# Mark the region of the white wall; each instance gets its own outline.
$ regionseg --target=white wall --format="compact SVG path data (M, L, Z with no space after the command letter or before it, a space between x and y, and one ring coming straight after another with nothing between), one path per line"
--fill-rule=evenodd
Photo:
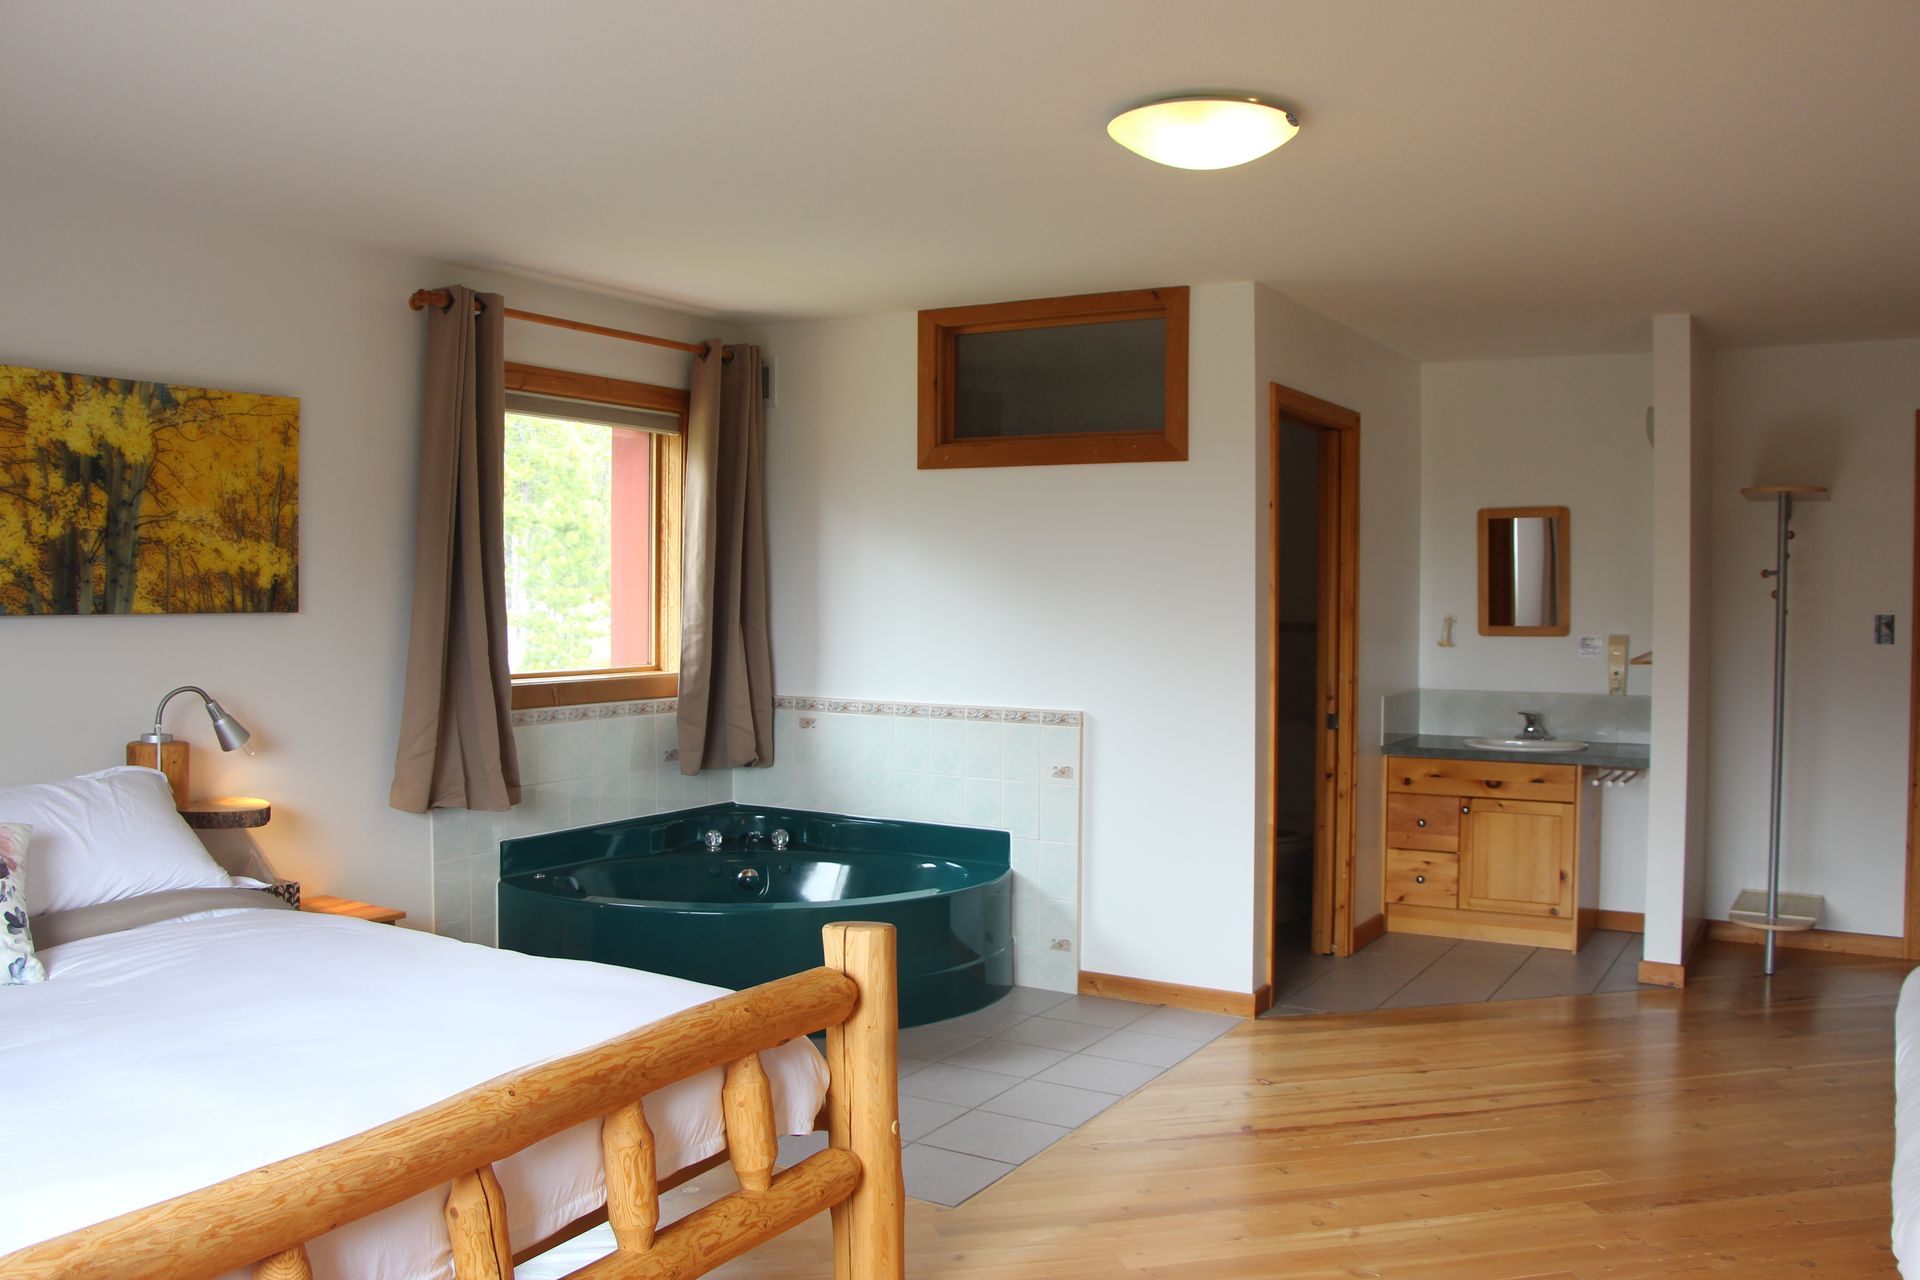
M1710 666L1711 414L1707 348L1691 315L1657 315L1653 321L1655 432L1653 603L1654 664L1645 905L1644 960L1664 964L1680 964L1694 933L1703 897L1709 742L1705 713Z
M1606 658L1578 656L1579 637L1626 633L1633 654L1652 646L1653 449L1644 430L1653 395L1651 356L1631 354L1444 363L1421 366L1419 684L1425 688L1605 694ZM1565 506L1569 508L1571 629L1567 637L1482 636L1478 630L1477 512L1494 506ZM1638 913L1644 906L1648 787L1637 784L1594 794L1602 802L1600 907ZM1629 694L1651 692L1652 668L1629 667ZM1456 616L1452 649L1437 645L1443 617Z
M1742 486L1791 482L1829 486L1832 500L1796 507L1791 572L1783 887L1827 896L1822 928L1895 936L1901 935L1906 833L1908 690L1913 631L1911 569L1915 412L1920 406L1920 341L1722 351L1713 366L1716 403L1713 467L1713 667L1710 856L1705 912L1720 919L1740 889L1765 887L1774 604L1758 570L1773 565L1775 506L1742 500ZM1872 644L1872 617L1881 611L1897 614L1896 645Z
M1579 657L1578 638L1625 632L1636 654L1651 646L1653 449L1645 433L1645 415L1652 402L1652 360L1643 354L1428 364L1421 369L1421 536L1419 684L1431 688L1607 693L1605 657ZM1484 507L1566 506L1570 511L1571 633L1565 637L1482 636L1478 630L1477 512ZM1650 692L1651 671L1630 667L1628 693ZM1455 648L1435 644L1447 613L1456 615Z
M1269 288L1254 289L1255 351L1254 508L1259 514L1252 530L1257 562L1255 628L1245 688L1256 710L1254 791L1256 831L1264 832L1266 727L1267 557L1266 507L1269 481L1268 384L1276 382L1352 409L1362 415L1361 442L1358 632L1358 713L1362 723L1358 764L1354 919L1361 923L1382 910L1381 760L1367 726L1375 724L1381 697L1418 682L1417 619L1410 605L1418 598L1422 447L1420 428L1419 368L1415 363L1303 307ZM1255 966L1263 965L1266 898L1264 853L1255 858ZM1256 969L1255 983L1266 980L1263 969Z
M1249 990L1258 958L1255 877L1261 867L1259 729L1265 682L1263 476L1266 380L1272 376L1367 414L1373 500L1363 506L1363 611L1390 620L1412 596L1417 469L1415 366L1261 288L1234 284L1193 289L1189 459L1186 463L925 471L915 469L915 322L912 314L772 326L764 337L781 370L769 441L775 649L780 687L831 696L1085 709L1081 961L1083 969L1231 990ZM1362 633L1363 700L1411 678L1414 664L1391 620ZM1377 900L1377 865L1360 901Z
M1248 989L1254 820L1251 796L1254 561L1252 286L1201 286L1193 290L1189 462L922 471L916 469L916 321L912 313L770 326L763 339L779 367L777 403L769 410L769 514L774 648L778 687L824 696L976 705L1073 707L1086 710L1081 968L1233 990Z
M168 215L128 201L56 196L15 181L0 188L0 362L293 395L302 399L300 613L287 615L0 618L0 664L9 732L0 736L0 781L40 780L116 764L163 692L180 683L203 683L254 731L258 758L220 754L203 713L181 701L169 709L168 727L193 747L194 791L266 795L275 815L256 840L278 868L316 892L338 893L403 907L422 928L431 922L428 821L387 809L409 602L422 318L404 306L413 288L457 282L504 287L517 305L689 338L712 326L610 299L303 236ZM509 356L658 381L672 381L685 356L509 322Z

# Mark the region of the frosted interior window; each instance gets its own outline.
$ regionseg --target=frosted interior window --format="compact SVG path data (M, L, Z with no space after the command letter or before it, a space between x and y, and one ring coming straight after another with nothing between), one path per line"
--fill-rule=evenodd
M979 439L1116 432L1160 432L1165 429L1165 320L1151 319L956 334L954 439Z

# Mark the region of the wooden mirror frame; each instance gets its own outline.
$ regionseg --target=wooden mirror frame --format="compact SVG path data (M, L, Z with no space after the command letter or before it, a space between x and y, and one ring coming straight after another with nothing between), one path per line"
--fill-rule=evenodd
M1481 635L1514 636L1567 636L1571 630L1570 566L1571 554L1569 509L1564 507L1524 507L1520 508L1486 508L1478 511L1477 530L1479 589L1478 629ZM1490 531L1492 520L1513 518L1551 518L1555 520L1557 558L1556 579L1560 622L1549 626L1495 626L1491 622L1490 575Z

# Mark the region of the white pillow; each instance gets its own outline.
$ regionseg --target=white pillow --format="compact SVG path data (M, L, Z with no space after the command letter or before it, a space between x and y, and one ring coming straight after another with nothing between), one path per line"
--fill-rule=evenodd
M177 813L169 783L157 769L121 766L55 782L0 788L0 820L32 825L33 872L27 882L27 911L30 916L170 890L229 886L230 880Z

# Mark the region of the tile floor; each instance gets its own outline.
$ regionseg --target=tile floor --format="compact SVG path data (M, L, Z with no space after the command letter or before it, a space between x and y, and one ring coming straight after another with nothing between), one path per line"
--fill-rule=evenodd
M1006 997L983 1011L901 1032L900 1104L906 1189L911 1196L951 1207L965 1200L1238 1024L1234 1017L1018 987Z
M1577 953L1527 947L1390 933L1349 958L1299 954L1287 963L1270 1017L1588 994L1638 988L1639 934L1598 930Z

